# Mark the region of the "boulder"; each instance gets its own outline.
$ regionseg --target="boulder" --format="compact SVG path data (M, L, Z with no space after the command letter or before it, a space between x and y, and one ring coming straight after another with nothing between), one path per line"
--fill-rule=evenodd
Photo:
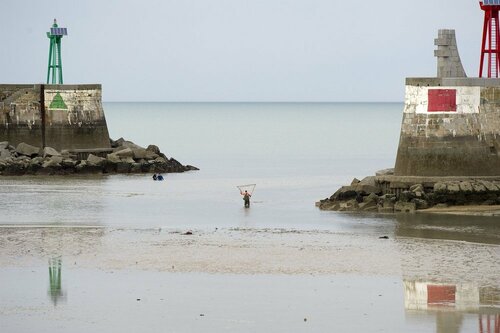
M416 209L427 209L429 206L428 202L426 200L420 199L415 198L414 200L413 198L411 202L415 203Z
M376 203L378 202L379 198L375 193L370 193L370 194L366 196L363 198L363 202L372 202L372 201Z
M133 153L133 158L136 159L145 159L149 152L145 149L140 147L138 148L131 148L131 149Z
M377 177L378 176L381 176L394 175L394 168L390 168L386 169L380 170L375 173Z
M474 192L478 193L482 193L486 192L486 188L482 183L478 182L471 182L471 185Z
M131 157L132 159L134 155L132 150L129 148L124 148L126 149L122 149L113 153L114 154L119 157L122 158Z
M144 148L130 141L123 141L120 145L121 147L133 149L144 149Z
M0 150L3 149L8 149L9 146L9 142L7 141L2 141L4 142L0 142Z
M101 157L91 154L90 153L87 159L87 164L92 165L101 165L102 163L105 159Z
M480 182L488 191L493 192L499 191L499 189L496 185L489 181L483 180L479 180L479 184Z
M144 157L144 159L149 160L153 160L159 157L159 155L158 154L151 151L146 151L146 153Z
M43 163L44 159L41 157L36 157L30 160L30 164L33 165L37 164L39 165Z
M57 156L61 156L61 153L60 153L56 150L53 148L49 147L45 147L43 150L43 155L44 159L46 157Z
M200 169L194 166L188 165L185 166L185 171L193 171L200 170Z
M459 184L460 190L463 192L472 192L473 188L472 189L472 184L468 181L461 181Z
M352 186L343 186L335 192L330 198L330 200L348 200L357 197L357 193Z
M4 148L1 148L0 146L0 160L4 160L11 157L11 153L8 149Z
M17 148L16 146L16 151L19 155L20 154L28 156L35 156L39 154L40 152L40 148L22 142L18 144Z
M446 185L447 191L450 193L457 193L461 191L461 188L459 183L457 182L448 182Z
M158 155L160 154L160 150L158 146L154 145L149 145L146 149L146 150L154 153Z
M134 159L131 157L123 157L125 158L121 158L121 162L132 164L135 163Z
M446 183L440 182L436 182L433 188L434 192L439 193L443 193L447 191L447 187Z
M117 163L121 162L121 160L119 156L114 153L110 153L112 154L108 154L106 159L108 159L106 160L112 163Z
M354 186L359 183L360 183L360 180L356 178L354 178L351 183L351 184L349 185Z
M135 173L140 173L141 171L141 164L139 163L132 163L131 166L130 172Z
M63 159L59 156L52 156L42 164L42 167L45 168L59 166Z
M411 186L410 186L409 190L414 193L420 192L424 192L424 188L422 184L415 184Z
M131 164L126 162L120 162L116 164L116 172L121 173L128 173L130 170Z
M394 206L394 210L395 212L414 213L416 209L416 204L413 202L405 202L397 201Z

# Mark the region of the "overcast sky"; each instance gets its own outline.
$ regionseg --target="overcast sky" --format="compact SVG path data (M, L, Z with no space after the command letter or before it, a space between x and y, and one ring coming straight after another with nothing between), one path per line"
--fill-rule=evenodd
M468 76L478 76L478 70L483 14L476 0L386 0L374 1L322 0L142 0L138 1L86 0L0 0L2 17L0 21L0 83L42 83L46 78L49 41L45 34L55 17L61 27L67 27L69 35L63 38L63 66L65 83L102 83L105 101L402 101L404 97L404 77L436 76L436 61L433 56L433 42L439 28L455 28L461 57Z

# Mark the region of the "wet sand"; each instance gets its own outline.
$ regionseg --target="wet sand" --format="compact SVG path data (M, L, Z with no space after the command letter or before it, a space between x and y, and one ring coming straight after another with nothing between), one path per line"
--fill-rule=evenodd
M500 216L500 205L469 205L465 206L460 206L438 207L434 207L422 210L416 211L422 213L445 214L453 215L474 216Z
M192 234L185 234L187 230L169 229L126 229L95 227L68 227L2 226L0 230L0 274L3 284L0 302L0 319L8 332L31 332L35 326L39 332L136 331L142 328L152 332L174 331L181 332L204 331L208 332L305 331L323 332L327 330L377 332L449 332L455 323L470 332L484 313L500 314L500 266L497 262L500 257L500 245L494 244L407 237L390 234L388 239L378 238L385 235L315 230L301 231L290 229L242 229L192 230ZM471 297L464 310L447 306L438 311L421 307L417 290L408 292L408 286L425 283L465 286L482 297ZM54 273L59 266L62 279L54 280ZM439 323L444 310L447 321Z

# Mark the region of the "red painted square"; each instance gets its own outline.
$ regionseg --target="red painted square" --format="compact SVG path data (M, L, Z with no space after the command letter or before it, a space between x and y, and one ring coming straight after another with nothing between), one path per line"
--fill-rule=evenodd
M428 89L428 112L456 112L457 107L456 104L456 89Z
M451 285L427 285L427 292L428 296L427 303L430 304L446 304L455 303L456 286Z

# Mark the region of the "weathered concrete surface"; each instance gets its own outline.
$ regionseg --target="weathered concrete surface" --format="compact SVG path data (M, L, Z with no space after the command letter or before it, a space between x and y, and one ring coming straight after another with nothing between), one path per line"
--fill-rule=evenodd
M461 62L457 46L455 34L455 30L443 29L438 30L438 38L435 39L434 43L437 47L433 54L437 57L437 77L466 77L465 71Z
M405 103L399 144L395 168L395 175L405 176L500 176L500 79L470 79L412 78L407 80ZM433 90L443 90L456 92L456 104L454 109L439 111L429 111L429 97Z
M24 142L37 147L49 146L59 150L66 149L110 148L109 136L101 99L101 85L44 85L44 110L41 109L41 85L0 85L0 141L7 141L14 145Z

